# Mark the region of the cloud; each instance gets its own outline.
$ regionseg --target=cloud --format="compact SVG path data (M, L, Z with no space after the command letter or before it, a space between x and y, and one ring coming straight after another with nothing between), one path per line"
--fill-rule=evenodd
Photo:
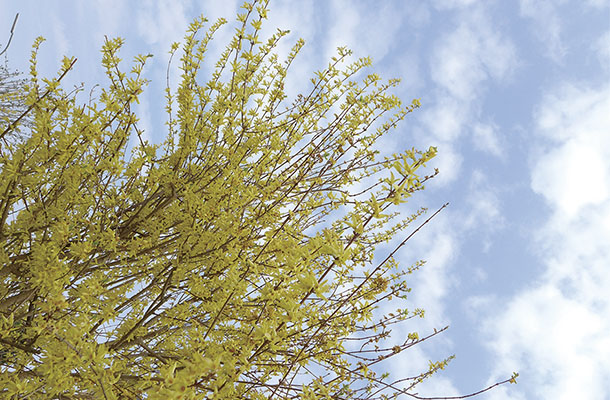
M536 230L535 239L545 271L538 279L506 302L503 313L488 318L485 324L490 340L490 347L499 360L497 370L503 372L517 370L521 373L521 384L509 391L528 395L542 399L600 399L610 397L610 336L610 300L607 294L610 287L610 249L607 244L610 233L610 139L607 134L610 123L610 85L595 90L565 84L544 98L536 114L537 138L543 141L543 150L532 167L532 190L545 198L551 212L545 224Z
M124 20L128 15L126 9L126 3L119 0L95 0L94 2L90 2L87 8L86 2L77 2L77 6L80 10L82 15L90 12L89 6L93 8L97 17L97 21L95 24L95 33L96 43L99 47L103 42L104 35L108 35L108 37L113 37L118 36L120 32L124 31L125 27Z
M608 198L610 177L606 160L607 152L600 152L598 146L606 142L603 138L585 137L567 141L561 146L552 150L538 161L533 174L532 187L535 192L544 196L549 203L553 203L564 213L564 217L570 217L578 215L580 210L587 205L595 205L603 202Z
M588 6L596 8L601 8L610 7L610 0L588 0L587 3Z
M450 271L460 251L454 224L454 216L450 209L445 209L409 240L409 244L400 250L396 257L402 267L406 268L419 260L425 260L425 265L407 278L408 285L413 288L405 305L397 306L411 310L418 308L423 308L426 314L424 319L411 320L407 325L409 332L417 331L422 335L426 332L430 333L436 328L442 328L450 323L445 314L445 298L457 282ZM408 333L401 334L400 332L393 336L398 343L405 338ZM420 224L436 210L431 209L419 220ZM437 343L448 338L442 335L434 339ZM394 240L398 244L405 237ZM397 307L394 303L391 308ZM410 230L416 228L415 224Z
M383 314L392 311L397 307L413 311L417 308L424 308L426 318L410 320L393 328L391 336L384 345L391 345L404 342L410 332L417 332L422 337L433 333L435 328L443 328L450 323L445 314L445 299L456 283L450 272L452 266L459 252L454 230L453 217L448 210L444 210L410 240L408 245L399 251L397 257L401 266L405 268L420 259L426 260L426 264L407 278L407 282L413 289L406 300L401 300L385 307ZM442 333L392 358L390 371L392 379L401 379L419 374L428 369L430 360L441 361L452 354L450 336ZM414 391L427 396L456 396L460 394L450 380L438 374L418 385ZM428 217L435 211L429 210Z
M472 139L476 149L497 157L504 157L504 154L501 149L500 140L498 136L497 127L493 124L476 123L472 130Z
M416 31L420 29L426 25L430 23L430 10L427 3L422 2L418 1L413 1L407 5L405 4L404 8L409 10L408 11L405 16L407 25L411 28L412 31Z
M506 311L499 320L495 322L494 330L498 335L491 345L502 360L500 364L512 366L506 370L519 369L526 384L529 394L541 399L600 399L609 394L606 384L609 378L610 342L606 334L609 328L608 323L602 319L608 315L600 315L577 300L571 299L552 285L543 285L524 293L510 302Z
M556 207L568 218L577 215L583 206L599 204L607 199L610 192L610 165L607 161L610 157L610 137L606 134L610 123L610 91L608 87L602 90L580 89L572 85L565 85L556 94L548 95L545 104L538 112L538 129L542 136L555 142L559 141L559 145L551 148L536 161L532 177L532 187L535 192L544 196L549 203Z
M561 38L561 23L556 9L557 5L556 1L544 0L521 0L520 5L520 10L521 16L532 19L533 24L533 28L539 40L544 44L547 49L547 55L557 62L561 60L567 52Z
M442 187L456 180L460 174L463 161L463 157L451 142L441 141L433 143L438 149L438 154L430 163L431 167L436 168L441 172L434 180L432 184L436 187Z
M504 386L496 387L490 391L485 393L480 400L527 400L528 398L521 393L515 393L514 389L511 384L511 386L502 385Z
M434 358L422 348L425 343L411 348L391 358L392 369L388 381L402 379L417 376L428 369L430 360L440 361L446 358L447 354ZM420 383L413 388L409 393L416 393L420 396L424 397L445 396L460 396L459 392L450 380L443 376L442 370ZM410 380L396 385L398 387L408 387L411 382ZM391 394L393 390L386 390L385 394L392 398ZM437 341L441 336L437 336L429 340ZM379 369L380 373L384 369Z
M356 7L350 6L346 6L338 2L334 1L328 3L329 8L328 13L329 19L333 21L331 27L326 34L328 39L325 42L324 58L328 60L337 54L337 47L347 46L353 50L357 42L358 27L361 26L361 14L357 11ZM366 54L357 54L363 56Z
M426 260L426 264L419 273L415 274L413 282L414 291L411 297L415 306L426 309L426 317L424 325L429 329L445 326L447 322L444 312L444 299L451 286L455 284L448 270L458 253L458 244L448 228L446 218L435 219L433 223L434 227L430 227L427 233L422 233L414 247L419 248L418 256Z
M610 70L610 30L603 34L596 40L592 46L592 50L594 50L597 55L599 60L602 67L606 69L606 71Z
M465 219L463 226L465 230L496 230L502 227L504 222L500 208L500 201L494 190L487 181L487 178L483 172L479 170L475 170L472 174L471 178L469 194L467 198L467 202L470 206L469 212Z
M435 42L429 62L430 76L436 88L431 108L424 108L420 118L425 132L429 133L439 144L439 163L447 165L461 156L446 155L440 148L442 143L455 143L461 135L465 126L469 124L479 128L474 130L479 136L480 143L487 151L499 153L498 145L492 132L477 121L476 111L481 105L486 88L490 82L500 82L507 78L517 65L516 54L513 43L492 26L484 6L477 6L465 13L457 13L461 18L454 29L445 33ZM442 182L447 184L459 176L459 163L450 165L448 178ZM431 102L423 99L424 106ZM441 168L442 173L448 172Z
M290 30L290 34L280 41L274 51L279 56L280 60L286 59L299 38L305 40L305 45L301 50L295 61L291 65L285 81L285 90L288 100L292 101L299 94L305 93L312 89L310 79L315 71L321 69L327 65L329 59L321 60L315 38L320 28L316 5L311 2L295 2L279 1L270 5L269 20L263 24L262 36L264 40L276 33L277 29Z
M136 23L139 35L148 43L158 45L165 54L169 50L171 43L181 40L185 34L188 25L191 21L186 18L187 13L184 2L163 0L154 2L150 1L146 1L139 3Z
M397 11L395 7L383 6L362 7L357 3L344 0L337 0L329 3L329 18L332 22L331 28L328 32L325 40L326 44L325 57L328 59L336 54L336 48L340 46L346 46L354 51L356 57L372 56L373 60L378 62L388 54L392 45L395 41L403 18L403 13ZM361 4L369 4L365 2Z
M481 83L488 78L500 80L506 76L515 66L515 52L511 43L492 28L488 19L481 11L475 11L452 32L444 36L437 44L433 52L431 63L431 73L433 81L455 98L464 101L472 101L481 91Z
M142 96L138 104L135 105L136 111L136 115L138 115L138 119L137 126L140 131L142 131L142 139L154 143L156 143L161 141L163 133L159 132L158 133L159 129L154 129L154 127L150 109L150 102L148 97ZM153 135L156 130L157 135Z
M193 17L201 14L212 23L220 18L224 18L230 21L234 19L238 12L244 12L244 9L240 8L243 3L236 0L228 0L216 2L206 2L202 5L199 5L197 1L189 1L191 7L195 12L191 16Z
M53 37L57 54L55 55L61 57L70 55L70 44L66 36L65 28L65 24L58 18L57 14L53 14L51 19L52 21L52 25Z
M448 9L461 8L467 7L473 4L476 4L478 0L436 0L433 5L438 9L444 10Z
M468 110L464 105L464 103L453 97L448 96L438 98L433 104L433 108L427 108L425 102L423 111L421 116L421 120L427 128L428 132L432 134L437 139L446 142L454 142L460 136L462 126L466 123L468 115Z

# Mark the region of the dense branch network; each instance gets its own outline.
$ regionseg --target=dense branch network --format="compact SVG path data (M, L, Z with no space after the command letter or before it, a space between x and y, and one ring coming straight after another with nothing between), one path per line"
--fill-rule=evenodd
M382 346L393 326L424 315L422 310L399 309L383 317L376 311L381 304L408 295L406 277L423 263L401 269L394 258L395 252L439 211L417 225L424 208L401 220L399 207L437 173L418 175L437 150L407 150L380 160L374 144L420 104L417 100L405 107L389 91L399 82L363 74L371 60L364 58L349 63L350 52L343 48L312 80L311 90L288 103L284 89L288 70L304 43L299 40L284 61L276 54L276 45L288 32L278 31L263 43L259 37L268 2L246 3L234 36L208 80L202 83L201 70L209 43L225 21L220 19L201 35L206 19L193 21L182 46L173 45L171 55L180 54L180 82L176 90L167 85L167 137L161 146L144 141L133 106L147 83L141 72L150 55L136 57L130 75L119 70L121 39L106 39L102 63L109 81L96 102L78 103L80 89L66 94L60 83L77 61L66 57L56 79L38 79L36 71L37 40L32 55L32 72L25 98L1 106L6 114L0 133L0 266L0 393L9 398L200 399L385 399L397 394L417 398L416 385L447 365L449 359L435 362L416 376L392 380L376 372L383 362L437 334L422 337L413 331L401 345ZM377 262L374 249L409 228L411 232L394 251ZM5 140L21 128L29 133L24 141ZM137 140L133 151L125 151L131 137Z

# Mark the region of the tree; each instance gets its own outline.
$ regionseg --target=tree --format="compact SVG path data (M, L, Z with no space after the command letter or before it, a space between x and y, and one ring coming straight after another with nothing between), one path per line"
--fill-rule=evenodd
M262 43L258 33L267 13L266 2L245 4L235 36L221 56L209 81L201 84L198 74L214 32L227 21L217 21L199 38L206 21L202 17L191 24L182 47L180 84L175 91L167 85L167 137L161 146L145 141L131 106L147 85L141 70L150 56L136 56L130 75L119 70L121 39L106 40L102 61L108 80L97 101L79 104L78 91L66 93L60 81L74 67L76 59L65 58L56 79L38 79L35 58L42 39L35 41L25 110L0 130L0 279L0 390L4 398L95 399L280 399L369 399L402 394L417 398L413 387L449 362L437 361L419 375L393 383L375 373L374 366L436 334L420 337L414 331L402 344L387 348L380 347L393 325L424 314L421 310L400 310L383 317L373 313L380 304L408 294L405 277L420 265L399 269L392 252L379 262L373 257L376 246L412 225L425 210L398 221L397 208L435 174L421 176L419 171L437 150L410 150L379 161L373 144L420 104L416 99L405 108L389 91L398 80L382 81L375 73L356 79L371 62L365 57L345 66L349 51L343 49L312 81L312 90L287 104L284 83L289 67L304 43L299 40L284 62L272 51L287 31L279 31ZM5 137L19 129L26 114L33 122L25 141L10 142ZM125 150L131 137L135 142L132 151ZM419 226L397 246L403 246Z
M15 128L8 131L6 137L14 139L23 139L22 128L26 129L31 128L31 120L27 117L29 113L26 113L27 107L25 101L26 85L27 83L25 79L20 78L20 72L10 69L6 60L4 64L0 66L0 120L2 124L3 132L9 123L19 116L24 115L24 122L20 125L15 125Z
M6 125L19 116L23 114L25 118L22 124L25 128L31 127L29 118L25 112L27 108L25 100L26 86L26 80L21 78L19 72L11 69L8 65L7 59L5 57L4 64L0 64L0 122L3 126L2 130L6 129ZM19 14L17 14L12 25L9 38L0 55L6 52L10 45ZM14 139L24 139L18 125L7 133Z

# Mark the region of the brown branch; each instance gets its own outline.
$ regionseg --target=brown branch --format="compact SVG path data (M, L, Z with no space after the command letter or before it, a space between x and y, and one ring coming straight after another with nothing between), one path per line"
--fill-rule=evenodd
M19 13L17 13L14 19L10 32L10 36L6 46L5 47L0 54L1 55L5 53L8 49L9 47L13 36L14 30L15 27L18 19Z
M22 304L32 298L35 293L35 289L28 289L30 290L25 290L15 295L8 298L3 299L0 303L0 312L6 311L10 307L16 304Z
M354 294L358 292L371 277L403 246L407 243L408 240L412 237L424 226L446 207L450 203L446 203L437 210L437 211L421 224L396 247L372 272L369 276L362 281L359 286L355 288L349 296L332 312L330 316L325 319L325 322L333 318L341 308L345 304L352 298ZM299 352L288 366L280 381L280 385L285 380L298 360L314 337L316 338L326 323L322 323L313 335L309 337L306 343L301 348ZM271 398L275 395L276 391L275 389L269 398ZM265 346L268 342L264 342Z
M47 96L51 93L52 89L47 89L47 91L32 104L14 121L8 125L6 129L0 134L0 139L2 139L8 132L14 128L16 124L30 112L34 107L36 105ZM60 76L57 80L58 84L72 68L78 59L74 58L70 64Z
M505 380L491 385L484 389L465 395L460 396L440 397L421 397L416 394L412 394L406 393L413 398L420 400L456 400L468 398L473 397L488 391L498 386L508 383L512 383L515 381L513 376L510 378Z

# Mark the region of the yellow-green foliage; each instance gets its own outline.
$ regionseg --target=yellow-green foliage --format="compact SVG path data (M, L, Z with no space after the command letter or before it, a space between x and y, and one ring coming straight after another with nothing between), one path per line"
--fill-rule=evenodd
M283 88L289 67L304 42L299 41L283 61L273 51L286 32L280 31L261 43L258 30L266 14L266 4L245 4L239 28L207 81L199 74L212 35L226 21L219 21L201 35L206 19L193 22L182 45L171 48L180 58L182 76L177 90L167 89L168 135L160 147L143 140L132 106L147 84L141 73L148 56L137 56L130 74L118 69L121 39L107 40L102 51L108 82L96 101L79 104L76 93L63 91L60 82L76 62L66 58L56 79L40 79L36 72L36 52L42 40L35 42L25 113L0 124L0 397L8 399L265 399L269 398L346 399L401 393L444 364L432 364L430 370L392 387L372 367L423 339L413 332L402 346L378 347L392 325L423 312L401 310L375 321L373 311L384 302L407 294L403 273L391 255L374 263L373 250L410 224L421 212L396 222L396 207L423 186L417 170L436 154L434 148L424 151L409 150L382 160L376 159L375 142L420 104L417 100L405 107L387 91L398 83L362 73L371 62L365 58L349 64L346 48L312 79L311 91L288 102ZM21 128L25 115L33 122L24 140L8 140L10 133ZM126 152L129 139L136 145Z

